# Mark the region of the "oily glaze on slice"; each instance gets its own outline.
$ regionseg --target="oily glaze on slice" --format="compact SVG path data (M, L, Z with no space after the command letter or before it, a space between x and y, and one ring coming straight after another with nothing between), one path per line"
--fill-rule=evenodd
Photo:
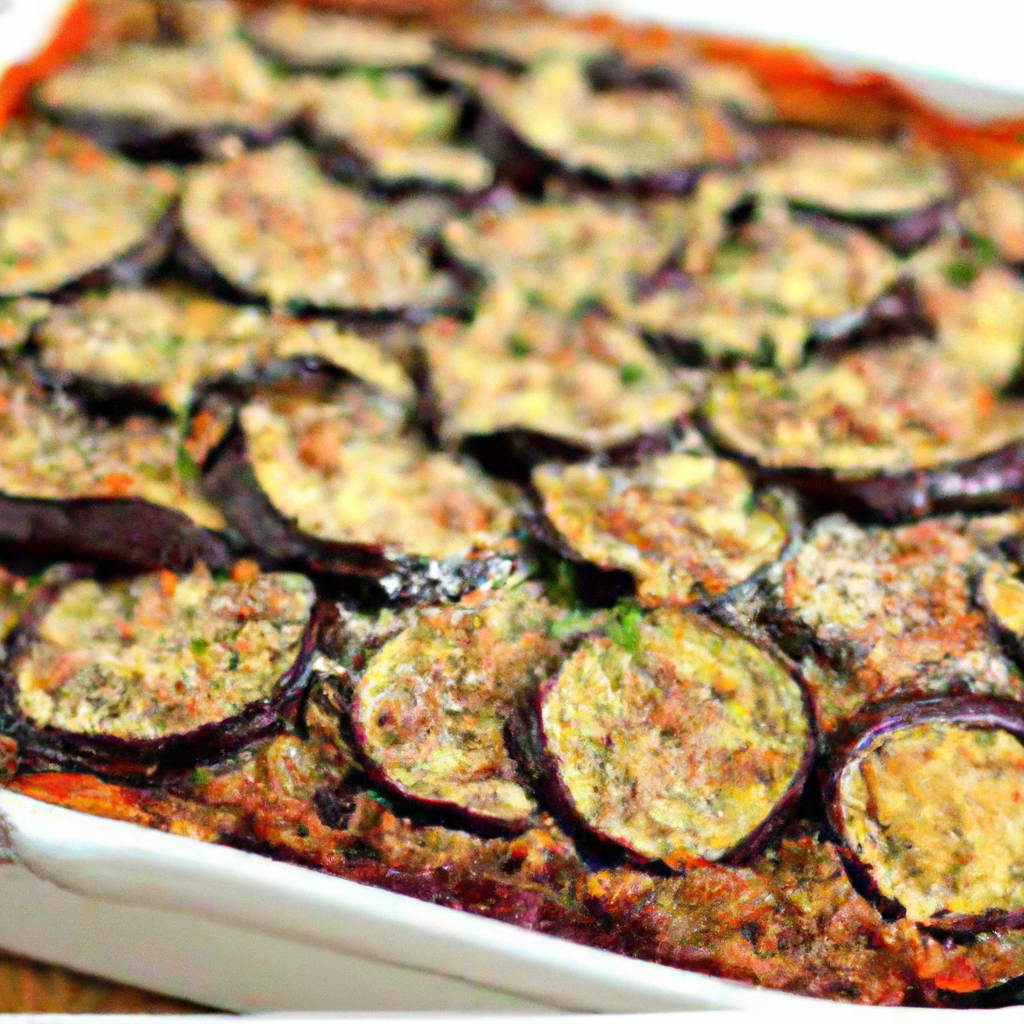
M561 799L585 827L643 860L660 860L677 870L705 861L739 858L756 851L788 811L802 788L813 753L813 738L801 688L782 665L733 632L696 616L665 610L642 620L616 641L600 636L584 641L538 696L538 723L547 770Z

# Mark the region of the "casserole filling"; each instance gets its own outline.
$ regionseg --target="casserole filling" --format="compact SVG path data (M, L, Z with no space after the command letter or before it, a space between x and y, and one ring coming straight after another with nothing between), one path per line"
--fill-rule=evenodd
M46 300L23 297L15 299L0 299L0 351L19 349L28 341L36 327L46 319L51 307Z

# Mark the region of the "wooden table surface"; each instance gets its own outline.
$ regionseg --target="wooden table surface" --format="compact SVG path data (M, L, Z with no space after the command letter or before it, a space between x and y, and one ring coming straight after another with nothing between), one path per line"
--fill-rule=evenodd
M146 1013L163 1014L212 1012L205 1008L82 975L64 969L36 963L0 951L0 1013L27 1012L46 1013Z

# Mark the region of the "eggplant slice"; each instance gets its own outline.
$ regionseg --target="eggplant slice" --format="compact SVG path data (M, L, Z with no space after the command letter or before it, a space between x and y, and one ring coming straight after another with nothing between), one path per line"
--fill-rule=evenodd
M485 76L480 81L483 111L474 130L478 145L511 181L528 190L538 190L549 176L561 174L588 184L631 192L685 195L692 190L702 172L712 167L737 164L753 152L753 144L719 107L683 98L676 91L624 89L594 90L584 68L574 60L550 60L517 77Z
M658 211L587 199L556 202L530 203L511 199L477 211L471 218L451 220L445 227L443 237L447 249L460 261L506 292L502 301L512 302L508 292L518 293L520 301L572 315L590 304L601 306L624 318L629 313L637 282L656 273L668 260L681 241L686 226L680 217L657 216Z
M454 27L446 41L455 50L472 58L517 72L551 60L575 60L584 66L608 56L611 50L607 37L601 33L571 24L564 18L545 16L525 18L513 16L495 16L473 21Z
M442 442L470 450L490 471L507 478L526 480L534 464L551 459L577 461L602 451L625 463L669 447L680 431L695 401L684 385L662 367L636 334L593 314L574 322L533 307L510 319L498 303L488 303L468 327L449 320L437 321L421 336Z
M827 788L829 817L868 881L872 895L904 913L908 920L930 928L961 933L1024 925L1024 884L1020 869L1024 851L1024 711L1018 702L977 696L924 701L864 719L864 731L839 754Z
M246 154L222 164L198 167L188 174L181 207L181 220L185 235L185 264L202 286L224 281L233 293L267 299L274 306L305 307L371 313L390 313L438 307L451 297L452 280L434 270L423 237L383 206L323 177L309 156L294 143L286 142L267 150Z
M634 322L671 352L696 355L702 363L771 362L786 370L798 366L810 352L822 349L834 354L846 344L872 336L919 331L925 326L910 285L901 279L901 266L886 248L856 227L791 217L785 207L761 202L756 215L712 250L700 272L682 280L676 287L654 291L634 308ZM696 263L688 253L688 265Z
M386 21L315 10L292 4L275 5L255 14L245 24L246 35L257 47L288 68L298 71L336 71L354 67L377 69L418 68L428 64L434 53L434 44L430 34L394 26Z
M373 76L355 73L332 79L308 79L302 87L310 133L316 147L322 154L322 165L337 178L371 182L389 190L429 187L469 194L480 193L493 184L494 168L482 154L466 146L456 145L455 136L462 114L461 103L450 96L427 94L412 75L397 73Z
M963 225L981 239L988 242L1004 260L1011 264L1024 265L1024 188L1018 183L996 178L986 178L967 196L958 209L958 218Z
M448 599L496 574L507 574L512 564L507 554L515 516L505 493L465 460L429 450L423 442L402 428L409 411L409 394L387 394L380 388L352 379L339 381L322 395L267 390L253 395L240 411L238 430L210 467L205 486L217 499L231 524L271 563L306 565L321 572L367 578L379 584L390 597L418 600Z
M672 452L630 469L618 469L593 463L566 466L544 465L535 468L531 480L540 500L542 512L566 556L609 570L626 570L636 578L638 603L646 607L670 606L683 607L715 601L763 571L783 554L798 523L794 503L778 493L757 494L746 472L735 463L704 455Z
M186 570L199 558L220 569L230 557L225 541L215 533L225 527L221 514L203 498L198 486L198 470L184 451L179 426L135 416L116 424L86 418L59 394L48 399L37 388L7 373L0 378L0 430L5 442L0 448L0 546L40 557L90 561L111 561L144 569L162 565Z
M538 806L506 744L505 732L520 700L556 670L564 649L557 628L571 613L548 604L530 585L471 594L454 606L420 611L417 621L370 656L354 689L352 714L357 740L377 779L410 799L458 813L474 822L524 830Z
M380 382L385 387L412 399L412 384L397 364L386 358L375 344L339 330L333 320L297 320L253 308L229 305L186 290L166 289L116 290L103 295L91 294L57 307L35 335L41 365L48 379L99 400L159 407L181 414L187 412L204 386L224 382L251 383L262 377L286 376L304 367L322 365Z
M786 564L765 616L773 620L781 645L802 660L818 723L824 733L833 734L866 706L889 700L936 694L976 693L1024 700L1024 679L1004 656L989 618L974 600L975 582L987 566L980 548L969 535L969 525L960 520L935 520L894 528L862 528L837 515L818 521L797 553Z
M587 829L643 860L659 860L678 870L703 861L736 860L754 854L784 819L801 793L813 755L813 733L800 684L775 660L723 626L677 611L663 610L637 623L619 643L602 636L586 639L539 693L537 717L545 763L559 797Z
M163 168L143 169L96 148L91 141L68 132L12 122L0 134L0 165L5 170L0 182L0 298L56 292L74 284L138 283L165 256L170 239L169 213L177 192L177 177Z
M108 149L121 149L133 156L148 158L191 159L230 153L230 139L248 146L268 146L289 131L299 111L298 97L275 78L245 44L233 39L217 39L198 46L183 47L128 44L109 56L72 64L45 80L36 92L36 103L59 122L88 135Z
M37 325L46 320L51 308L50 303L45 300L28 297L11 299L0 299L0 352L7 352L19 349L27 343Z
M780 196L797 207L819 211L870 228L900 255L905 255L934 239L940 230L955 188L952 172L937 154L890 142L802 133L793 135L784 145L782 156L759 171L759 187L764 193Z
M13 655L6 668L1 700L19 720L23 752L64 765L78 764L112 775L150 778L227 752L275 728L296 712L315 647L318 624L313 584L303 576L283 573L261 574L249 563L240 563L245 570L216 581L202 564L183 577L164 570L124 581L102 582L93 578L76 578L38 602L11 643Z
M923 340L911 340L892 347L849 353L833 364L808 366L787 376L742 365L715 380L704 409L704 422L712 437L724 450L758 465L766 476L805 492L828 505L893 521L963 508L1019 504L1024 484L1024 409L1019 402L999 399L973 369L951 359Z

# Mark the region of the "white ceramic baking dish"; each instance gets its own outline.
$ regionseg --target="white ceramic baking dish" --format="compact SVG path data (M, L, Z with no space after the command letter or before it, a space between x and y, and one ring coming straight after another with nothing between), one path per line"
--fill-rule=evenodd
M827 1019L871 1022L976 1018L974 1012L840 1007L629 959L235 850L87 816L0 790L0 861L0 935L1 948L216 1007L244 1011L448 1011L546 1014L553 1010L632 1014L733 1008L756 1020L827 1013ZM883 53L843 36L843 22L819 17L800 23L793 18L812 9L805 3L781 2L770 6L775 26L805 25L797 39L855 63L870 59L911 68L910 79L959 112L981 116L1024 112L1024 61L1009 72L990 61L990 75L976 75L973 86L919 75L946 59L949 71L970 77L971 62L938 52L923 54L909 27L900 43L887 38ZM601 6L683 24L778 37L765 29L768 7L733 0L710 7L688 0L621 0ZM0 0L0 71L12 59L24 59L54 24L60 0ZM981 2L993 40L1011 32L1024 13L1004 4L999 26ZM1021 1010L978 1011L985 1021L1021 1020ZM902 3L917 10L917 18L936 16L931 5ZM589 0L562 0L563 8L591 8Z

